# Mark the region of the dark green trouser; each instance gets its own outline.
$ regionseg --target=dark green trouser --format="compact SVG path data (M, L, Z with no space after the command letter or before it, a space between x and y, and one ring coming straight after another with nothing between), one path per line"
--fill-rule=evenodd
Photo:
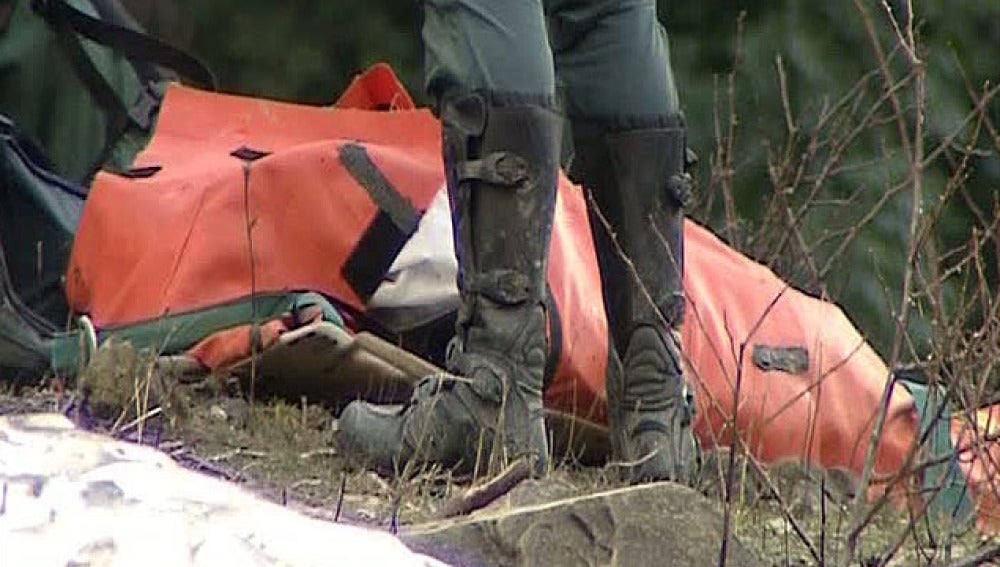
M425 0L423 36L426 52L425 71L428 93L438 99L449 93L475 91L524 94L549 98L555 94L557 79L564 97L566 114L573 119L595 120L625 127L643 126L680 111L670 63L666 34L656 18L656 0Z

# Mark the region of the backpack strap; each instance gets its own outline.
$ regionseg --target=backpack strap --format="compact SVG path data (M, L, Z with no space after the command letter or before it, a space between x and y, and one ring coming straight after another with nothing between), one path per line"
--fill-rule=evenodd
M378 208L378 213L360 239L342 269L342 274L345 280L362 300L367 302L375 292L408 240L417 230L422 213L380 171L363 145L351 142L342 146L339 152L340 163L351 176L369 195L372 201Z
M148 69L142 69L142 62L147 62L173 71L200 87L211 90L217 90L217 82L215 76L201 61L190 54L159 39L130 27L136 25L120 8L107 0L94 1L95 7L107 18L115 18L118 22L96 18L71 6L64 0L32 0L32 8L51 25L71 30L81 36L119 52L140 68L137 72L143 80L159 79L164 77L151 77Z
M150 130L159 107L160 96L153 87L168 78L158 67L169 69L199 86L212 90L217 90L216 78L201 61L180 49L138 30L138 25L115 0L91 0L101 17L96 18L70 5L64 0L32 0L32 8L53 30L63 50L84 86L107 117L106 142L90 171L96 171L103 165L122 136L131 128L146 132ZM122 54L130 63L140 81L140 97L131 107L127 106L102 73L98 70L81 43L81 36Z

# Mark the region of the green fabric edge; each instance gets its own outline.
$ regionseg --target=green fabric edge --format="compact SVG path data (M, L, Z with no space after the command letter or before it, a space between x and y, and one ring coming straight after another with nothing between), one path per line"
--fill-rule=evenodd
M213 333L237 326L267 321L312 306L320 306L325 320L343 327L345 323L339 313L325 297L315 292L291 292L278 294L264 294L246 298L200 310L166 316L150 321L101 330L97 333L97 343L101 344L111 339L131 343L136 349L153 351L165 355L182 353ZM51 342L51 366L56 375L67 376L75 375L86 363L89 355L85 346L85 331L79 329L56 335Z
M929 501L928 518L933 523L943 521L949 524L951 534L968 528L975 519L975 509L951 439L952 412L947 408L941 409L942 404L946 403L945 391L939 387L929 388L927 384L906 380L901 381L913 398L920 420L920 439L926 439L924 461L943 461L926 467L924 474L923 493L924 501Z

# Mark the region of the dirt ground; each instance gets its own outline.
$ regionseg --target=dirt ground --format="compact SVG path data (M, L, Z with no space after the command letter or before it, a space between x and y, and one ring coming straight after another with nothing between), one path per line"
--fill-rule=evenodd
M436 469L425 469L407 479L388 479L351 465L350 457L339 452L335 442L337 422L332 410L304 399L251 398L231 379L216 376L166 377L126 349L109 362L92 365L78 385L70 388L55 379L17 388L0 385L0 413L63 412L82 426L124 439L156 446L184 466L236 482L264 497L318 517L388 530L437 518L444 505L469 488L469 481ZM831 563L843 548L850 523L850 482L791 466L762 473L742 459L736 459L732 505L732 531L748 546L774 565L810 565ZM918 565L945 564L973 553L986 542L977 533L967 529L945 544L933 544L923 530L911 526L909 515L888 508L877 515L858 538L862 565ZM577 495L620 486L604 469L567 461L558 463L546 481L553 498ZM725 510L724 483L729 465L728 453L707 455L695 486Z

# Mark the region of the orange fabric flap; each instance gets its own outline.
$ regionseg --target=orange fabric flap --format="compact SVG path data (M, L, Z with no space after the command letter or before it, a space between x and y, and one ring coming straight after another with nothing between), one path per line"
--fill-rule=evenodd
M216 370L243 360L253 354L253 339L254 325L242 325L211 334L190 349L188 353L207 369ZM260 348L267 349L276 343L281 335L289 330L287 325L282 319L275 319L264 323L257 328L260 335Z
M353 108L365 110L411 110L416 108L414 102L393 71L391 67L384 63L378 63L356 77L337 101L334 106L340 108Z
M257 293L296 290L318 291L361 309L364 299L335 271L348 260L381 211L368 192L343 165L339 156L347 143L361 147L384 180L397 189L416 212L423 211L443 182L438 123L430 112L423 110L384 112L307 106L211 93L172 84L167 93L154 138L134 162L138 172L150 175L128 177L102 172L96 178L78 231L67 276L67 294L73 311L90 314L98 328L151 320L168 313L191 311Z

